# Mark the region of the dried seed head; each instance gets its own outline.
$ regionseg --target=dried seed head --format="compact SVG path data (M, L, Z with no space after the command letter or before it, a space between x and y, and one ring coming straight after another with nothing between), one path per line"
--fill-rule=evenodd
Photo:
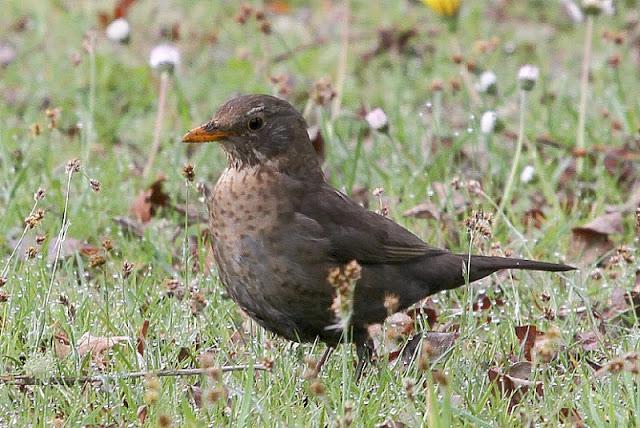
M124 279L128 278L132 272L134 267L134 264L126 260L123 263L122 270L122 274Z
M175 297L179 300L183 299L185 292L185 288L178 279L174 278L169 278L166 282L165 286L167 290L166 295L169 297Z
M491 213L485 212L482 210L473 212L471 217L465 220L465 224L467 228L469 234L477 234L486 239L490 239L492 235L492 223L493 217Z
M46 235L37 235L35 239L36 244L38 245L42 245L46 239Z
M2 287L6 285L7 281L8 281L6 277L2 276L0 276L0 287Z
M173 426L172 422L171 417L165 414L160 414L158 417L158 426L161 428L167 428Z
M111 251L113 249L113 245L111 240L108 238L104 238L102 241L102 245L103 249L107 252Z
M202 312L206 306L206 300L203 291L198 291L191 294L190 303L190 307L193 315L196 315Z
M217 386L207 390L205 395L206 399L209 404L213 404L219 401L226 399L227 395L227 389L223 386Z
M310 392L315 396L324 396L326 392L326 390L324 386L320 380L316 379L309 386Z
M193 182L195 178L195 173L193 165L189 164L185 164L182 168L182 174L185 179L190 182Z
M407 398L412 401L415 399L415 394L414 396L415 390L415 381L412 379L408 378L404 380L404 388L407 395Z
M99 254L95 254L90 257L89 262L89 266L92 268L97 268L101 267L106 263L106 259L103 255Z
M40 135L41 133L41 128L39 124L40 123L33 123L30 127L30 131L32 135L33 136L35 137Z
M436 383L440 385L445 387L448 386L448 379L445 373L441 370L434 370L432 373L433 378Z
M72 174L80 171L80 160L76 158L76 159L69 160L66 165L66 173L68 174Z
M47 108L45 112L46 117L49 121L48 128L53 129L57 128L57 123L60 113L60 108Z
M207 369L209 368L213 368L215 363L215 356L213 352L208 351L201 353L198 357L198 362L201 368Z
M431 82L430 87L431 92L440 92L444 90L444 81L440 79L435 79Z
M272 33L272 29L271 25L268 21L264 20L260 22L259 28L262 33L266 35L270 35Z
M37 201L44 199L46 192L46 190L42 188L39 188L34 194L34 200Z
M326 106L335 98L336 94L335 90L332 86L331 81L327 78L321 78L314 83L310 96L312 101L319 106Z
M95 192L99 192L101 189L101 184L98 180L94 179L91 179L89 180L91 189Z
M28 229L32 229L38 226L41 222L44 217L45 211L40 208L36 210L36 211L25 218L25 224Z
M4 303L8 301L10 296L10 295L2 291L0 291L0 303Z
M387 315L390 315L396 312L399 304L399 299L397 295L393 294L387 294L385 297L384 302L384 306L387 311Z
M29 246L26 251L26 257L29 259L33 259L37 256L38 252L37 248L32 246Z

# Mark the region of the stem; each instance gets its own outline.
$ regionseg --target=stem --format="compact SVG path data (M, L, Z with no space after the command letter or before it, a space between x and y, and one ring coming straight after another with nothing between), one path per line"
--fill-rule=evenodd
M160 87L158 103L158 109L154 129L153 139L151 151L149 155L148 161L143 170L143 177L147 178L153 166L157 154L159 150L160 142L160 136L166 102L166 95L168 90L169 80L169 72L165 70L161 72L160 79Z
M577 161L577 174L580 175L584 167L584 162L583 155L585 148L585 126L587 97L589 88L589 68L592 46L594 16L590 14L587 16L582 66L581 74L580 91L579 114L576 141L576 151L580 156Z
M343 16L341 34L341 44L339 60L336 75L336 86L335 84L336 95L332 104L332 118L334 119L340 114L341 103L346 75L349 46L349 32L350 10L350 5L349 0L345 0L343 7Z
M459 69L460 67L460 75L467 90L467 92L474 107L475 106L479 106L483 103L473 84L471 78L467 69L464 63L461 63ZM457 56L462 56L462 51L457 32L452 36L452 45L453 51Z
M50 280L43 304L41 320L34 348L36 349L42 337L44 331L46 319L47 309L49 301L56 275L60 257L62 245L66 237L67 230L69 225L68 220L68 207L69 201L71 180L74 172L69 170L68 175L62 221L61 227L56 239L55 252Z
M498 208L498 213L503 213L510 198L513 184L518 167L524 140L524 126L526 102L526 90L520 90L520 109L519 122L518 137L516 147L516 151L514 155L511 169L503 194L500 204ZM496 218L494 227L497 228L501 218L499 214Z
M124 380L140 378L148 376L163 377L178 377L183 376L206 375L211 373L212 368L194 368L190 369L183 369L151 371L144 371L124 373L119 373L108 375L86 376L64 376L52 377L48 379L37 379L31 376L21 375L17 376L11 375L0 375L0 383L16 385L41 385L52 384L71 385L79 383L92 383L96 382L101 384L107 381ZM237 365L235 366L225 366L218 368L223 372L242 371L250 368L246 365ZM263 365L253 365L252 370L269 371L267 367Z

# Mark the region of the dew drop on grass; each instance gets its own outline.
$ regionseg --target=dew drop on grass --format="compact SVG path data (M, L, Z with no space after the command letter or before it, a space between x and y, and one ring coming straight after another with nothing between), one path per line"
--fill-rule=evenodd
M468 127L466 131L467 131L467 133L471 134L475 131L474 130L472 127Z

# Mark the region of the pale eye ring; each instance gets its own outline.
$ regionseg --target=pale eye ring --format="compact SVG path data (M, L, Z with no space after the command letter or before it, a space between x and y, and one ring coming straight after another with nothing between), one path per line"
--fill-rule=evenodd
M264 123L264 121L260 116L257 116L250 118L247 124L248 128L252 131L256 131L263 127Z

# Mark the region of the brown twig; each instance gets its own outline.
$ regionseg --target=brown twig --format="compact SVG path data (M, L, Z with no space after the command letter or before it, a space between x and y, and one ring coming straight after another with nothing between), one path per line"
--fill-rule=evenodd
M93 383L102 383L106 381L126 380L140 378L149 376L162 377L172 377L187 376L206 375L211 372L212 368L193 368L191 369L174 369L154 371L145 371L89 376L57 376L46 379L37 379L31 376L23 375L0 375L0 383L19 386L30 385L64 385L68 386L76 384ZM237 365L235 366L224 366L219 368L220 371L225 372L239 371L248 370L250 367L246 365ZM252 370L265 371L269 370L266 366L259 364L254 366Z
M160 89L159 93L158 106L151 150L146 164L143 171L143 177L147 178L153 166L157 154L159 150L160 142L160 137L166 102L166 96L168 91L169 79L169 72L165 70L161 72L160 79Z

